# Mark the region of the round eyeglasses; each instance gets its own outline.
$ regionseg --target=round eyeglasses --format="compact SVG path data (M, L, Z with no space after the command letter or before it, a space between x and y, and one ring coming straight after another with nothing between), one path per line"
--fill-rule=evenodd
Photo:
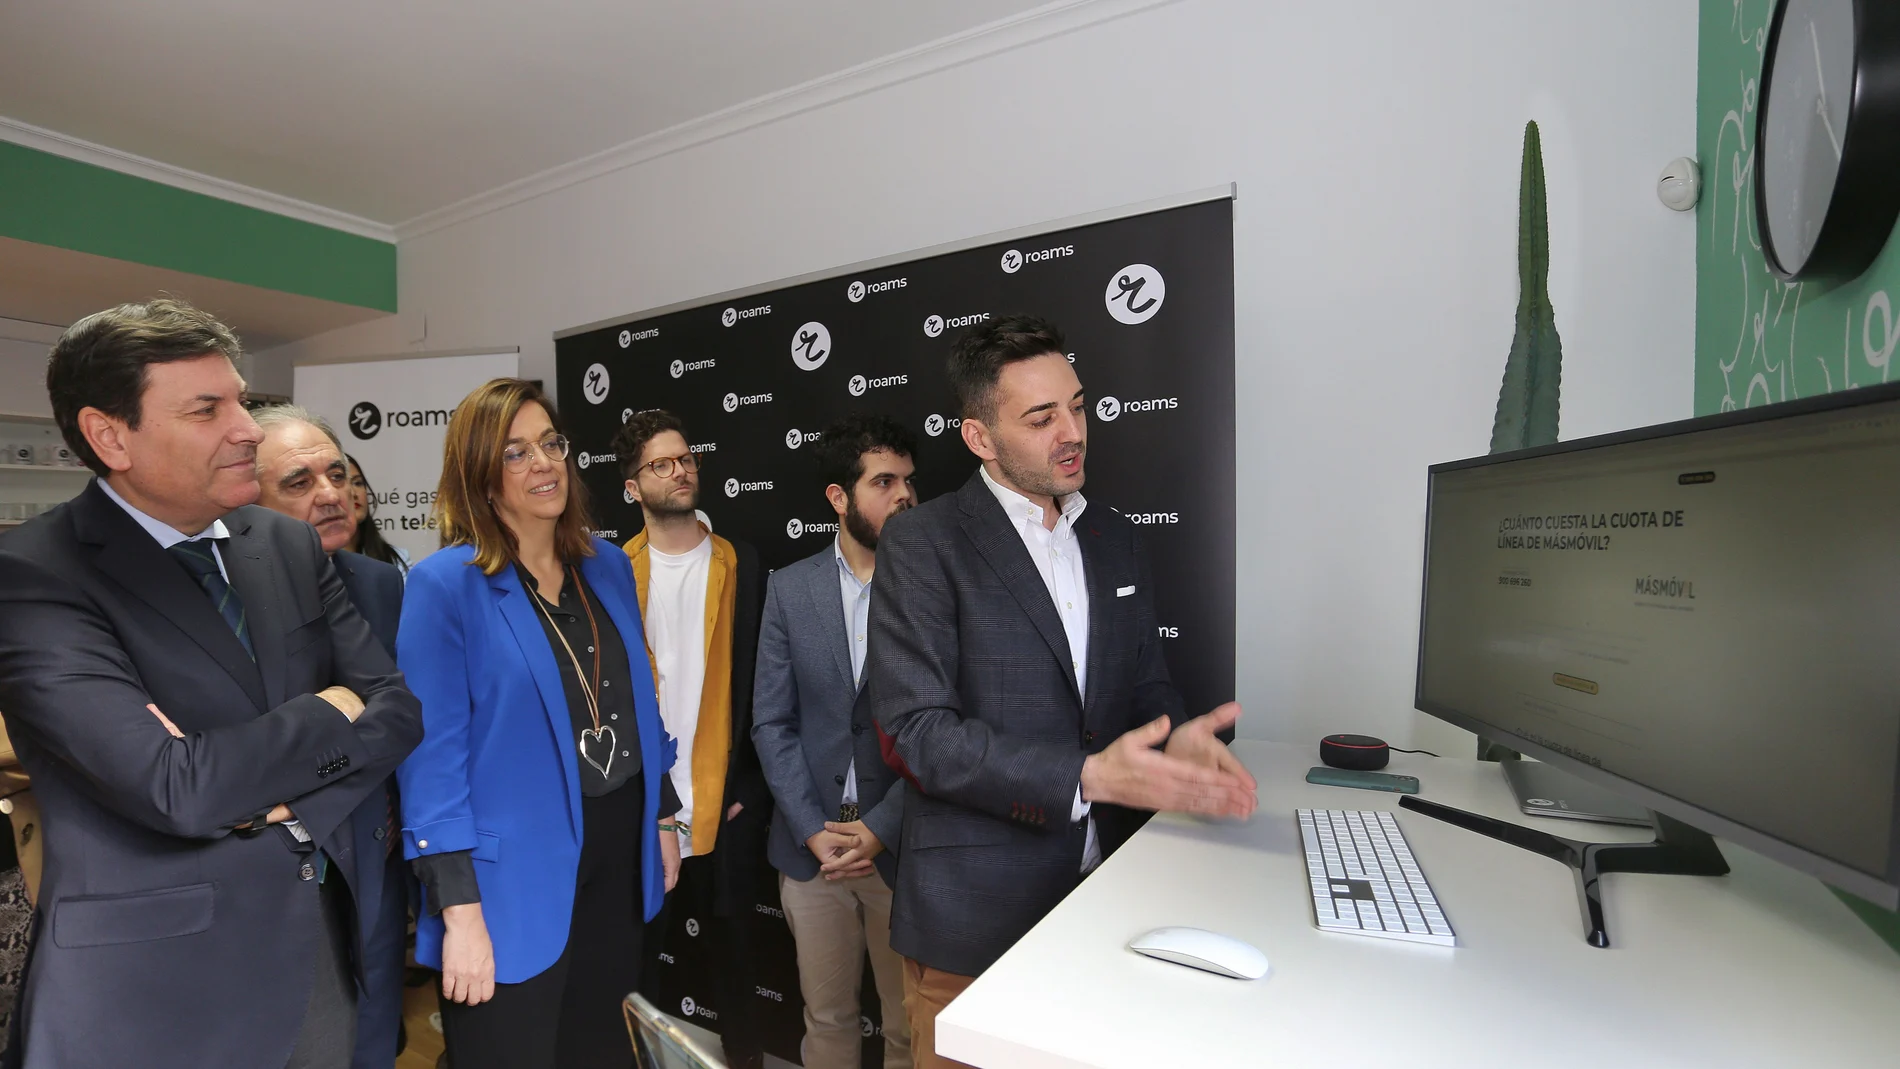
M682 469L688 473L696 473L700 467L696 455L689 453L676 457L661 457L641 466L642 469L651 470L657 478L664 479L673 477L677 469Z
M518 473L527 466L537 451L551 462L558 463L565 460L569 455L571 444L568 438L562 435L554 435L544 439L536 446L515 443L509 445L503 450L502 458L504 469L511 473Z

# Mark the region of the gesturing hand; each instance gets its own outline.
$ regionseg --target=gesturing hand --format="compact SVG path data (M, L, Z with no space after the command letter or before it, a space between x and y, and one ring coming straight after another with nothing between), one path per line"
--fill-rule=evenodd
M1231 704L1190 722L1181 729L1189 737L1181 741L1179 753L1172 742L1165 752L1153 749L1168 739L1169 721L1165 716L1124 734L1102 752L1085 759L1081 777L1082 797L1089 802L1099 801L1155 811L1178 811L1210 816L1245 817L1256 808L1255 781L1212 735L1238 718L1239 706ZM1220 747L1222 754L1215 754L1209 747Z

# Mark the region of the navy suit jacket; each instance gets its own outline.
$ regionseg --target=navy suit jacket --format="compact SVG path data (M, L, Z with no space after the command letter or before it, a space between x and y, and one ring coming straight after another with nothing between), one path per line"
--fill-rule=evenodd
M471 850L499 983L518 983L540 974L557 961L568 940L583 831L575 734L557 662L535 608L512 566L489 576L473 565L472 546L447 546L416 564L407 576L398 657L423 708L425 738L399 770L405 857ZM626 905L643 922L658 913L665 891L658 843L659 789L677 751L660 721L630 560L615 546L594 538L594 555L581 559L579 569L622 638L632 673L636 724L613 724L622 749L638 747L643 779L640 897ZM417 962L440 968L444 924L439 912L431 916L425 901L417 926Z
M401 572L392 565L355 553L339 550L331 559L350 599L383 649L394 661L404 588ZM397 803L394 776L384 779L384 790L371 792L351 817L358 859L374 859L388 854L388 816ZM358 865L358 879L353 886L360 930L365 933L373 932L383 921L383 884L389 866L365 863ZM407 923L405 917L389 919L391 923Z
M980 974L1080 883L1086 824L1069 820L1083 762L1123 734L1164 714L1180 724L1183 700L1171 684L1156 629L1149 571L1136 526L1110 508L1094 502L1074 521L1089 593L1086 693L1079 692L1064 626L1020 535L978 473L959 490L890 518L880 537L871 605L865 687L872 710L920 789L908 792L891 925L892 948L928 966L971 977ZM1148 814L1098 803L1091 810L1105 857L1136 831Z
M9 1059L30 1069L140 1065L149 1069L283 1069L304 1018L322 937L319 890L307 851L279 827L236 834L233 827L284 801L353 887L359 876L349 818L422 736L419 704L347 595L312 526L253 505L230 512L223 561L251 628L254 660L186 570L96 484L0 541L0 708L45 813L45 865L34 938ZM364 700L367 711L353 723L316 694L331 685L347 686ZM173 739L146 707L155 703L186 735Z

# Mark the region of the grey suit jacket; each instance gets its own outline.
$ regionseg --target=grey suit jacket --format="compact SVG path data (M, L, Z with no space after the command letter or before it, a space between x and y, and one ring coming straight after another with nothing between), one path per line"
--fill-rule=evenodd
M1046 588L1019 535L978 474L957 491L892 518L881 535L870 615L866 697L916 788L908 795L892 919L892 943L904 956L961 975L979 975L1079 883L1086 824L1069 820L1083 761L1125 732L1165 713L1179 725L1183 702L1168 678L1153 615L1149 571L1135 527L1114 510L1093 502L1075 521L1090 597L1087 694L1078 693L1066 635ZM1100 803L1092 808L1105 857L1130 836L1148 815Z
M801 882L817 877L820 864L804 844L830 820L836 821L847 769L855 761L860 817L886 848L873 862L887 884L894 884L906 785L882 760L877 737L852 672L848 630L832 548L775 572L770 578L761 624L753 699L753 739L776 805L767 851L774 868Z

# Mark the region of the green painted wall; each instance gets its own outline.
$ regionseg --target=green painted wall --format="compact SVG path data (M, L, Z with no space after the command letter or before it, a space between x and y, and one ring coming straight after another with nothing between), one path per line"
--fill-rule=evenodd
M1900 241L1890 241L1872 267L1857 280L1831 287L1779 281L1766 269L1754 213L1753 170L1757 93L1773 0L1700 0L1697 149L1704 185L1697 211L1698 236L1695 377L1695 412L1704 415L1887 381L1900 332L1890 294L1900 293ZM1841 897L1890 944L1900 951L1900 916L1845 894Z
M27 241L388 312L397 310L396 253L394 245L0 141L0 235Z

